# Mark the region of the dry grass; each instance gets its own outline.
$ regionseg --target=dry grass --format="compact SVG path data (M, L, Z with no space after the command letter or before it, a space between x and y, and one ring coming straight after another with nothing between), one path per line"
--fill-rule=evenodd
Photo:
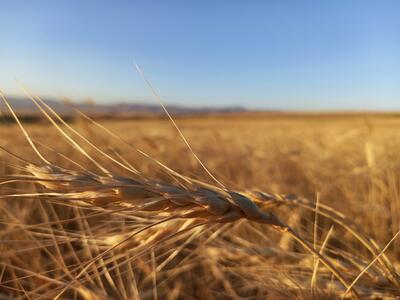
M1 164L0 298L41 299L230 299L239 298L262 299L331 299L355 297L376 299L400 297L399 278L400 242L395 238L400 228L399 133L400 119L395 116L267 116L269 115L184 118L175 120L194 150L218 181L214 181L195 159L168 120L159 119L101 122L107 130L83 118L65 125L42 104L42 108L54 122L23 125L42 158L33 150L16 124L0 125L1 146L18 157L4 151L0 154ZM352 284L355 290L346 293Z

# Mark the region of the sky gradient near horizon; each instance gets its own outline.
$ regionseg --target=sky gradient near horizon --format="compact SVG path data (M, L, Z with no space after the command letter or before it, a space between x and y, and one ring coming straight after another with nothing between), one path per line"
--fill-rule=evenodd
M308 110L341 109L400 110L400 1L146 1L12 1L0 0L0 89L10 95L17 95L21 93L15 81L15 76L41 96L66 97L80 100L91 98L99 102L124 101L154 103L145 84L133 67L133 58L137 61L166 103L190 106L243 106L251 108Z

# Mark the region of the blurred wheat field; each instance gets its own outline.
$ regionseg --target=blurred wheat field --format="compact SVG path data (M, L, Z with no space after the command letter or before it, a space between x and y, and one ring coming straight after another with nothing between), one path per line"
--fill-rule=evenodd
M8 182L4 179L0 189L0 299L306 299L341 299L346 289L316 257L306 251L297 241L262 224L243 219L226 223L211 222L204 225L195 219L174 219L152 227L150 223L159 221L165 215L104 207L102 203L96 206L88 206L32 195L43 190L43 186L30 182ZM198 156L216 178L232 191L257 191L301 197L305 202L289 201L270 206L259 205L261 210L272 211L333 264L350 283L362 272L354 287L362 299L394 299L400 296L400 239L393 240L384 253L379 253L400 230L400 117L395 115L354 114L342 115L261 114L178 117L176 122ZM215 184L182 141L169 120L161 118L133 120L103 120L98 122L134 146L130 147L110 136L106 131L79 117L69 124L109 155L137 169L147 178L173 182L173 178L150 159L136 152L134 148L140 149L162 164L188 177ZM78 169L71 160L94 172L96 168L88 159L66 142L55 127L44 122L23 124L43 156L57 166L73 170ZM15 123L0 124L1 146L27 160L39 163L38 158ZM120 176L131 176L128 172L96 151L77 136L76 142L98 162L113 174ZM0 155L2 177L24 172L18 159L3 150ZM88 265L87 263L137 230L144 230ZM370 252L357 236L374 246L375 253ZM32 193L31 197L11 198L6 195ZM379 258L368 269L364 270L379 254ZM355 297L350 293L346 293L346 298Z

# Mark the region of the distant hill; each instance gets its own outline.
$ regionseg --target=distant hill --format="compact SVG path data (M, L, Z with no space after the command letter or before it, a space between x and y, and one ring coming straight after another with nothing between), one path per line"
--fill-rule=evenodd
M66 116L70 116L74 114L73 107L93 116L125 116L151 114L162 114L164 112L161 106L156 104L130 103L101 104L81 103L65 103L51 99L43 99L45 102L61 115ZM204 107L195 108L172 105L167 105L168 111L173 114L195 114L244 112L246 109L239 107L216 108ZM16 112L21 115L35 115L39 113L39 110L31 100L22 98L12 97L8 99L11 105ZM8 114L8 110L3 103L0 107L3 114Z

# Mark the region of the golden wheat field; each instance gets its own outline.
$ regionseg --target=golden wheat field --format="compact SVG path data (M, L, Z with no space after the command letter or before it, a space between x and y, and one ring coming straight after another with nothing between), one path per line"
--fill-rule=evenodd
M92 121L81 116L66 124L41 103L48 116L38 123L21 122L28 139L16 122L5 122L0 125L0 179L0 299L296 299L394 299L400 296L400 239L396 239L400 226L400 116L380 114L277 114L257 113L178 117L174 119L204 167L198 161L168 118L118 119Z

